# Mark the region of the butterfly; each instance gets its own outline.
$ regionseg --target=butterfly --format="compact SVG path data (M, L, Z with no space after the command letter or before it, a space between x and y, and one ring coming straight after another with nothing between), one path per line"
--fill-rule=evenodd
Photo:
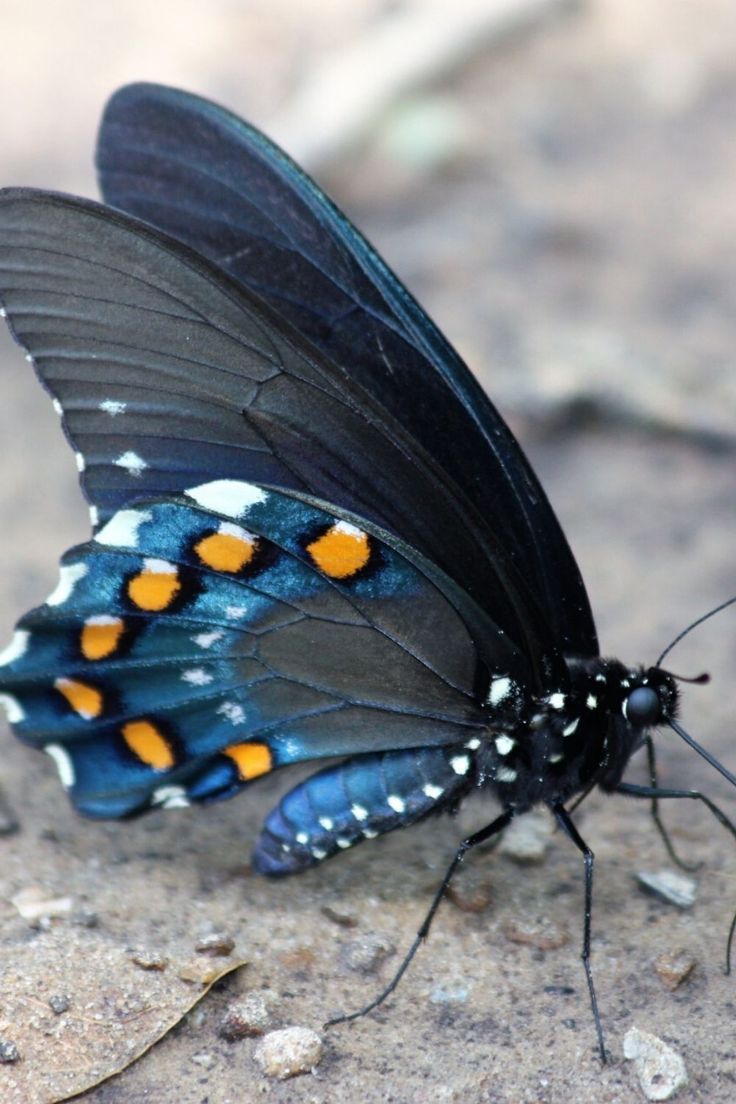
M118 90L105 109L96 153L104 205L66 195L12 188L0 193L0 297L7 322L51 396L73 449L91 514L92 539L65 554L54 594L21 619L0 660L0 698L18 738L52 756L74 807L88 817L122 817L229 797L279 767L307 760L334 760L288 792L266 819L252 858L258 871L275 876L299 872L362 842L457 806L479 787L497 795L502 811L489 825L461 843L415 942L390 986L361 1015L390 993L428 929L449 880L465 853L535 805L546 805L584 858L586 897L583 955L601 1057L606 1057L589 960L593 854L577 832L568 806L597 786L654 802L663 796L699 799L736 835L732 822L702 793L658 787L651 730L667 724L714 763L678 724L678 681L660 665L632 666L601 656L586 589L560 524L517 441L464 363L368 243L307 176L260 132L218 106L190 94L150 83ZM628 760L643 746L650 756L650 786L623 781Z

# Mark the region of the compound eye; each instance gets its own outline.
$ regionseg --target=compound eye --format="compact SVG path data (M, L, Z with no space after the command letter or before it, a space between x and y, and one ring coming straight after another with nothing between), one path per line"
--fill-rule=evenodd
M661 715L661 704L657 693L650 687L638 687L631 692L625 702L625 714L628 721L635 726L647 727L656 724Z

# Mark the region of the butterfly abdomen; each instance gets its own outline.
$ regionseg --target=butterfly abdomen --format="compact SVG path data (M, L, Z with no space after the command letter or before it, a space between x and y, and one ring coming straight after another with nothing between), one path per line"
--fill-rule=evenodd
M463 746L452 748L422 748L362 756L324 769L290 791L268 817L254 851L253 862L259 873L276 876L298 872L361 842L415 822L435 811L452 810L456 804L477 782L473 758Z

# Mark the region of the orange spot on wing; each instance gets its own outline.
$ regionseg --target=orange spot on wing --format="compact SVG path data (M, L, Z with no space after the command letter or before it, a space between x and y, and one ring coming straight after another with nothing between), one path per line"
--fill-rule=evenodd
M153 723L145 720L126 722L122 729L123 738L128 747L137 757L140 761L159 771L170 769L175 765L175 758L170 744Z
M124 622L119 618L100 616L90 618L84 623L81 634L80 645L82 655L89 661L104 659L115 652L124 630Z
M98 717L103 711L103 695L98 689L80 681L60 677L55 680L54 687L61 693L73 710L83 718L88 720Z
M130 599L138 608L153 612L163 611L172 603L181 588L176 566L160 561L148 561L141 572L130 580L127 588Z
M270 750L266 745L257 743L244 743L227 746L222 753L226 755L235 763L241 780L247 781L269 772L272 768L273 760Z
M318 568L329 577L340 579L347 578L357 573L369 562L371 552L368 535L356 527L344 522L337 522L321 536L307 546L307 551Z
M221 531L205 537L196 544L194 549L200 560L207 566L217 571L234 573L239 571L252 560L257 546L257 540L241 530L239 531Z

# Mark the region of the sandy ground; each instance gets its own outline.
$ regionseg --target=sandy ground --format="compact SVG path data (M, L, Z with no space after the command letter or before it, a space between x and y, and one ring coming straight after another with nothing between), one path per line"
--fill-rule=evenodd
M724 942L736 900L736 847L703 810L671 806L666 815L681 852L702 864L696 905L685 912L641 892L634 875L667 864L644 806L593 795L577 813L577 823L598 856L592 959L611 1062L601 1070L580 962L582 879L577 853L555 836L542 863L526 867L503 855L476 854L407 979L381 1014L327 1035L325 1056L314 1074L283 1083L267 1080L254 1060L255 1038L229 1043L218 1032L227 1007L244 993L263 993L274 1027L295 1023L318 1028L328 1013L355 1008L386 981L419 922L459 836L493 816L492 804L479 796L460 814L378 842L290 882L269 883L248 871L248 853L260 822L288 781L277 776L221 807L156 814L136 824L87 824L68 809L50 762L16 743L3 725L0 816L19 824L0 839L0 1041L16 1044L21 1060L0 1066L0 1101L27 1104L56 1100L117 1068L189 1007L207 970L243 958L249 964L219 986L157 1047L118 1079L84 1095L93 1104L222 1104L248 1101L539 1104L636 1101L644 1099L621 1043L631 1025L655 1032L683 1054L691 1078L681 1100L726 1103L736 1093L735 983L723 975ZM329 167L329 185L461 347L521 436L567 529L589 587L606 652L650 662L681 626L733 592L736 527L733 436L736 260L735 11L725 0L693 4L601 0L478 57L395 107L377 124L373 138ZM97 114L109 90L135 76L177 82L229 103L263 122L294 95L297 76L333 47L371 29L382 5L220 3L100 6L28 4L5 2L1 129L3 180L91 192L90 154ZM52 589L58 553L87 534L72 460L29 368L9 342L2 345L0 384L0 624L7 626ZM712 685L688 688L683 720L698 738L736 769L733 739L734 614L724 614L680 646L672 665L686 675L710 670ZM661 738L665 783L700 786L733 814L736 806L727 784L671 737ZM669 992L653 966L660 955L680 950L697 962L688 980ZM230 934L235 950L216 961L194 952L198 939L215 930ZM17 894L34 890L58 916L41 924L21 917Z

